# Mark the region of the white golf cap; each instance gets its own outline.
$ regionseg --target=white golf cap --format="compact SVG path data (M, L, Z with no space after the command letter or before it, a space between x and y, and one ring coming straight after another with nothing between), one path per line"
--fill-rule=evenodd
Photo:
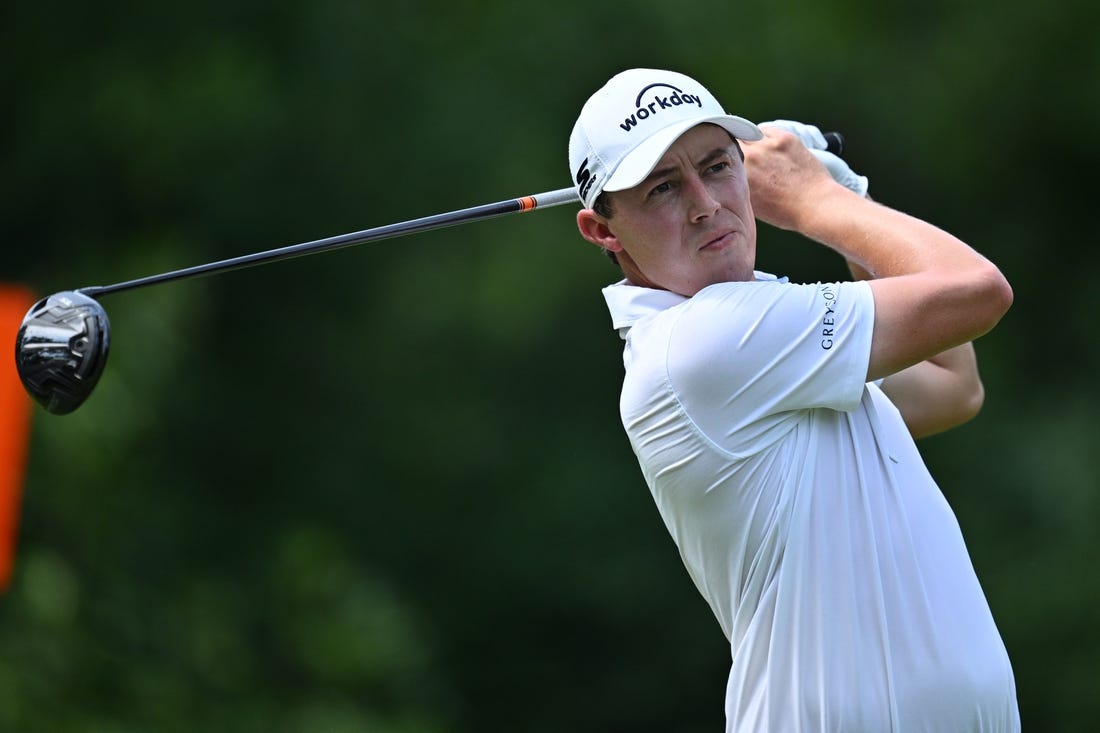
M671 71L639 68L621 72L613 77L585 103L574 127L569 141L569 162L578 195L586 208L591 208L601 191L617 191L631 188L645 179L668 149L683 133L699 124L710 123L722 127L737 139L749 141L762 139L764 133L752 122L726 113L715 97L693 78Z

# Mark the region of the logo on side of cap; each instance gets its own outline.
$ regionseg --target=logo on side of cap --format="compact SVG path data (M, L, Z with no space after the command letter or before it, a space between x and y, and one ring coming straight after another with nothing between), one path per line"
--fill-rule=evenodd
M592 174L589 168L589 159L587 156L580 165L575 178L580 198L585 201L589 191L598 177Z
M635 104L636 110L625 118L619 126L628 133L638 126L639 122L655 116L665 109L674 109L686 104L694 104L701 109L703 105L701 97L696 95L690 94L670 84L664 83L656 83L648 85L641 90L637 96ZM647 92L653 89L662 87L672 90L670 94L662 94L661 90L654 93L650 102L644 104L643 99Z

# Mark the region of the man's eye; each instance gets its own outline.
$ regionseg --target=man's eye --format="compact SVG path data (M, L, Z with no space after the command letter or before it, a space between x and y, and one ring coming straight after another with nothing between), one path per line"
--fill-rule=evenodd
M730 167L728 162L723 161L708 167L707 171L710 173L718 173Z
M661 194L668 192L671 188L671 182L666 181L661 183L656 186L651 190L650 195Z

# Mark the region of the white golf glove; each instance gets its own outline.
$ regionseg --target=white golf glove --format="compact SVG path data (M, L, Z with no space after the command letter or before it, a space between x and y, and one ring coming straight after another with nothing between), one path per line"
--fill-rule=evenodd
M818 127L798 122L786 120L777 120L768 122L760 123L759 127L775 127L794 134L824 165L834 180L862 196L866 196L869 186L868 177L857 175L843 159L827 150L827 142Z

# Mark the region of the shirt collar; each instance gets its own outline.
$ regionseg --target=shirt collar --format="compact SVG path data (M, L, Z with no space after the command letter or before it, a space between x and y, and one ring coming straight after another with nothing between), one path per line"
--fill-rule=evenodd
M613 328L626 335L621 329L629 329L640 319L663 311L687 301L687 297L668 291L631 285L625 279L606 287L602 291L611 314ZM759 271L754 271L754 279L758 282L787 282L787 278Z

